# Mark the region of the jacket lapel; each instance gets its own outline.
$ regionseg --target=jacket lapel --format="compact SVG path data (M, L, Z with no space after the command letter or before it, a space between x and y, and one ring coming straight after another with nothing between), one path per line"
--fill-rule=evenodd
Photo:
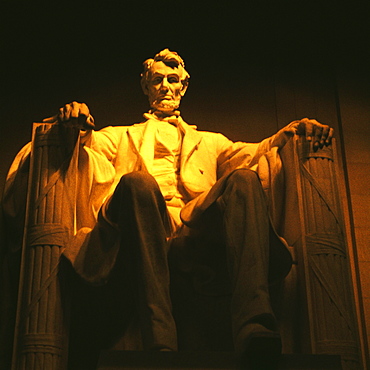
M194 153L198 148L198 146L202 139L202 136L198 132L179 117L178 120L178 124L180 128L184 134L183 139L181 151L181 160L180 164L182 169L187 163L189 159Z
M134 151L137 154L139 163L138 169L147 170L150 174L152 171L156 138L156 132L157 128L154 119L148 119L147 121L141 124L133 126L128 129L128 135ZM181 171L185 167L188 161L197 149L202 137L195 129L190 126L179 117L177 122L184 135L181 150L181 163L180 161Z
M154 120L149 120L144 123L130 127L128 130L128 134L130 142L134 151L138 157L138 170L143 170L151 173L153 165L155 145L156 135L156 126Z

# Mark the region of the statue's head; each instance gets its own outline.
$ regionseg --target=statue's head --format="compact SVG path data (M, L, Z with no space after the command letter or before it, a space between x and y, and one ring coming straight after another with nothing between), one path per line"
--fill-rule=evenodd
M179 107L181 99L184 95L187 89L190 76L185 69L184 61L176 52L172 52L167 49L165 49L160 52L152 59L148 59L143 63L144 67L144 71L141 75L141 84L144 94L148 95L150 105L152 109L161 111L168 114L174 111Z

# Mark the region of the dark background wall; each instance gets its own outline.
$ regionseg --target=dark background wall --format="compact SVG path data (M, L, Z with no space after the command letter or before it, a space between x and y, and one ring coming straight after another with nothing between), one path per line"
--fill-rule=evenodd
M200 2L159 0L155 2L106 1L83 6L77 3L61 2L56 5L51 2L41 5L36 2L2 2L0 11L1 53L0 170L0 191L2 191L6 173L16 153L30 139L32 122L55 114L60 106L73 100L87 102L99 128L108 125L128 125L141 120L141 116L148 108L146 98L141 91L139 81L142 61L167 47L180 53L191 75L190 86L181 108L183 118L189 123L198 125L199 129L222 132L234 140L257 141L276 132L278 128L295 119L307 116L335 126L349 199L348 222L351 226L356 258L360 261L365 313L370 319L370 282L366 273L370 267L370 211L370 154L369 149L370 105L369 72L370 26L369 1L256 1Z
M348 7L334 1L314 2L259 1L213 2L173 2L161 0L156 2L108 1L83 6L76 3L63 2L46 4L14 2L3 3L1 12L2 44L2 68L1 149L4 154L1 163L1 181L14 155L30 137L31 123L55 113L60 106L73 100L84 101L90 106L99 128L108 124L130 124L141 119L141 115L147 108L146 98L142 94L139 83L142 61L166 47L178 51L184 58L191 77L191 84L182 106L184 119L202 129L222 131L233 139L255 141L273 133L277 129L276 115L267 112L275 110L275 84L277 76L283 75L286 88L290 88L289 81L295 81L297 74L309 79L333 78L336 64L354 61L362 63L368 32L365 3L353 1ZM286 120L299 118L293 113Z

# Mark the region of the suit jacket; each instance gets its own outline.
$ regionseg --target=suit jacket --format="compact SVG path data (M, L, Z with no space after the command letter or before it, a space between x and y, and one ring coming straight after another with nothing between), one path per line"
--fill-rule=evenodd
M99 131L89 131L81 133L79 150L74 151L77 158L77 183L78 195L76 205L76 216L75 229L70 236L70 240L64 253L79 273L92 282L105 281L114 264L118 249L118 234L113 225L109 225L102 218L99 227L109 228L110 234L117 241L113 247L108 250L100 246L99 237L94 237L102 232L96 229L100 208L114 190L121 177L125 174L138 170L151 172L153 164L156 133L157 128L154 116L147 114L145 122L128 126L107 127ZM188 125L179 117L172 117L183 133L183 138L180 157L180 173L182 184L192 199L181 212L181 218L186 225L191 226L197 218L219 195L218 189L222 189L222 181L215 184L221 178L226 179L228 174L238 168L249 168L258 172L258 164L263 156L271 152L274 136L257 143L233 142L220 133L197 131L196 127ZM17 156L10 170L5 190L4 205L5 211L19 221L25 202L19 201L25 193L25 175L30 149L28 144ZM94 260L90 260L87 256L89 247L91 256L95 255ZM93 264L99 263L94 271ZM91 249L91 243L98 244ZM13 250L19 247L13 244ZM93 271L90 275L86 269ZM105 260L105 264L100 263Z
M96 132L89 132L82 140L83 149L80 153L80 179L89 179L84 185L89 191L89 198L96 201L90 206L94 211L94 223L103 198L107 197L114 190L122 175L134 171L143 170L151 173L154 155L156 126L155 119L151 118L144 122L132 126L108 127ZM260 143L232 142L223 135L219 133L197 131L195 127L187 125L181 118L177 118L178 123L183 133L183 139L180 158L180 174L182 183L191 198L204 197L218 179L236 169L241 167L257 169L258 160L265 153L269 151L271 138L266 139Z

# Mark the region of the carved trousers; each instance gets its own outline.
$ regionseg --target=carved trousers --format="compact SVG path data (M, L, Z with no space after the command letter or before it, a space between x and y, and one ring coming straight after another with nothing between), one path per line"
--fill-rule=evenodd
M132 282L135 291L141 326L144 349L177 349L176 327L171 311L171 303L169 286L170 282L168 259L169 246L166 240L167 211L164 199L154 178L146 172L133 172L122 177L106 209L106 215L112 221L118 224L122 232L121 255L130 261L129 265ZM231 314L235 345L237 349L241 348L249 324L261 323L271 330L275 330L275 319L271 308L268 287L269 243L270 223L264 194L259 179L253 171L242 169L229 174L221 195L204 213L200 219L198 233L220 235L224 239L227 252L227 260L232 289ZM222 227L215 229L215 222Z

